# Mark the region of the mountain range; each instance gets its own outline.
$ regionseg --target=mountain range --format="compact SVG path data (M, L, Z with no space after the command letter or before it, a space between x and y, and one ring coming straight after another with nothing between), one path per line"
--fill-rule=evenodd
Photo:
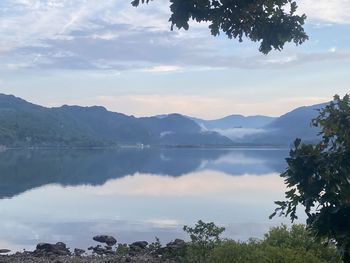
M144 117L138 118L120 113L111 112L100 106L85 107L65 105L61 107L48 108L33 104L22 99L11 95L0 94L0 145L8 147L51 146L79 146L83 147L102 146L133 145L141 144L148 145L177 146L226 146L247 144L262 145L290 145L294 139L298 137L311 142L316 141L318 129L310 126L310 121L318 115L317 110L325 106L324 104L298 108L279 117L231 115L217 120L204 120L175 113L150 117Z

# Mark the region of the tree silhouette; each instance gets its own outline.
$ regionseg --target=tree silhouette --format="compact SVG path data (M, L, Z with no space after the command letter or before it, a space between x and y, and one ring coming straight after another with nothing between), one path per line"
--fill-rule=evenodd
M241 43L245 37L254 42L260 42L260 46L259 51L265 54L269 53L272 49L281 50L286 42L293 42L297 45L301 44L308 39L303 27L306 18L306 14L300 15L296 14L297 8L296 2L292 0L170 0L170 5L171 15L169 19L171 23L171 29L175 28L189 30L189 20L200 22L207 22L212 35L217 36L222 32L226 34L228 38L233 39L238 38ZM137 7L141 3L148 3L153 0L133 0L132 5Z
M326 238L331 241L335 241L340 252L342 253L344 262L350 262L350 104L349 95L345 95L343 99L336 95L331 103L321 110L319 115L312 123L321 128L322 139L317 145L303 144L300 139L296 139L294 147L290 152L290 156L287 160L288 166L287 170L281 175L285 180L287 186L286 197L286 201L281 201L275 202L278 206L271 217L277 214L291 217L292 221L297 219L296 210L299 205L303 205L308 218L307 223L308 227L320 238Z

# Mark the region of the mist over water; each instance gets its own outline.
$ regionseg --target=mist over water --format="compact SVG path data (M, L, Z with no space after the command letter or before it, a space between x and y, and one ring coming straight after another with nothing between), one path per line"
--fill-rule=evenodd
M110 234L115 236L119 242L131 242L137 240L153 241L155 236L159 237L163 243L175 238L185 238L181 229L184 224L193 225L197 220L212 221L227 228L225 233L227 237L244 240L250 237L262 237L263 233L270 227L287 221L281 218L267 219L275 207L273 201L283 199L285 188L279 174L287 167L284 158L289 154L287 149L240 148L228 149L165 149L151 148L146 149L94 150L14 150L0 153L0 232L0 246L19 250L24 248L31 249L39 242L66 242L69 246L86 248L93 243L92 236L96 234Z

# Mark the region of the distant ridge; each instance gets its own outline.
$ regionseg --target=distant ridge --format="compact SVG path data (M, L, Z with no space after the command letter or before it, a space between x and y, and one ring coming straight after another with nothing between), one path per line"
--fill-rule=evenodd
M191 119L195 120L197 123L210 130L217 129L224 129L241 128L239 127L248 128L261 128L267 125L276 119L278 119L276 117L272 117L259 115L252 116L234 115L230 115L223 118L212 120L206 120L195 118L192 117Z
M160 119L155 117L137 118L120 113L111 112L100 106L85 107L65 105L61 107L51 108L47 108L33 104L19 98L9 95L0 94L0 145L4 145L8 147L55 146L77 146L86 147L120 145L137 145L141 144L154 145L168 145L172 146L187 145L195 146L210 145L231 145L232 141L216 132L212 131L203 132L198 124L179 114L172 114Z
M60 107L48 108L33 104L12 95L0 94L0 144L9 147L57 146L62 147L86 147L128 145L194 146L222 146L245 145L290 145L296 137L315 143L318 139L318 129L310 125L311 121L318 114L317 109L323 108L327 103L300 107L279 117L231 115L217 120L203 120L198 118L185 116L177 113L138 118L120 113L112 112L101 106L84 107L64 105Z

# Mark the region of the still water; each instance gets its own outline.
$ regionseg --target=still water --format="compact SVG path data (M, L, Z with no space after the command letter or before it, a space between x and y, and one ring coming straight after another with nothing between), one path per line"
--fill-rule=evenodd
M92 237L97 234L110 234L116 237L119 242L130 242L138 240L153 241L156 235L164 243L174 238L186 238L181 227L186 224L193 225L197 220L212 221L227 228L224 236L244 241L250 237L261 238L270 227L288 221L282 218L268 219L274 208L273 201L283 199L285 187L279 173L285 170L286 164L284 159L288 154L288 149L236 148L234 149L131 149L109 150L11 150L0 153L0 248L9 248L13 250L33 249L37 243L63 241L71 247L86 248L93 244Z

